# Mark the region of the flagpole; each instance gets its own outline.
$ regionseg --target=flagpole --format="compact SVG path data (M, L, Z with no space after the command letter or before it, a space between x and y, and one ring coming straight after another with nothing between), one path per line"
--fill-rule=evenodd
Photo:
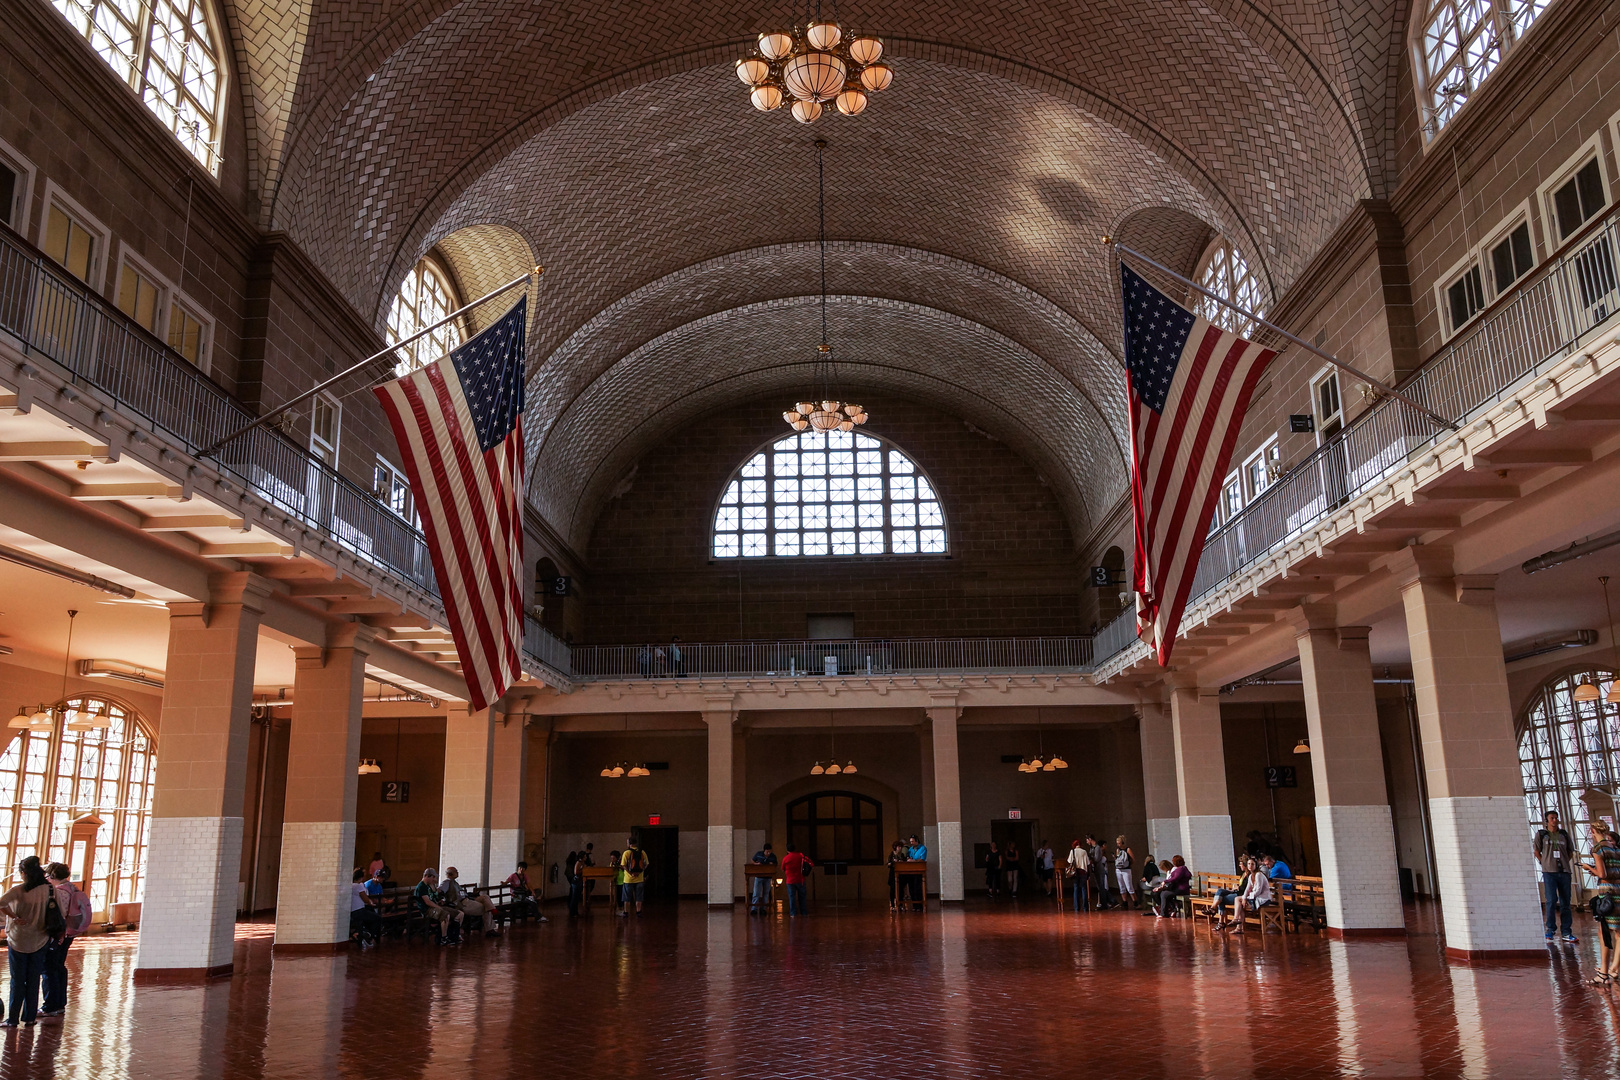
M1235 312L1258 325L1266 328L1418 411L1450 430L1457 431L1459 426L1400 391L1334 356L1258 315L1239 306L1147 256L1105 235L1102 242L1116 252L1128 255L1152 267L1195 290L1211 300Z
M197 457L209 457L226 445L245 434L266 424L333 385L391 353L424 337L467 312L544 273L544 267L536 265L532 270L454 311L422 330L349 367L225 436L198 452Z

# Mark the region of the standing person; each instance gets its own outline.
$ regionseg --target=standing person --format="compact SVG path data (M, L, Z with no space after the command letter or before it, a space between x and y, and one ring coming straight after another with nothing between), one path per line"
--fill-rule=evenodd
M1071 842L1071 848L1066 861L1070 876L1074 911L1080 912L1089 910L1089 884L1092 878L1089 851L1083 841L1077 838Z
M888 874L887 879L890 907L891 911L895 911L899 900L896 864L907 860L904 844L900 840L896 839L891 846L887 861Z
M582 875L584 868L595 866L594 859L594 843L586 843L584 849L578 853L578 858L583 862L584 866L580 868ZM596 882L592 879L586 879L584 885L584 891L585 909L589 911L589 900L595 889Z
M1006 888L1009 896L1013 898L1017 897L1019 886L1020 862L1021 854L1015 841L1009 840L1003 855L1002 863Z
M799 851L796 846L790 843L788 849L788 854L781 861L785 886L787 890L790 916L802 916L806 914L806 891L805 878L806 872L814 868L814 863Z
M684 653L680 646L680 638L676 636L671 639L669 650L670 659L674 674L677 678L686 676L686 663Z
M997 894L1002 876L1002 855L997 843L992 839L985 860L985 874L987 897L994 898Z
M1121 835L1116 838L1114 860L1115 874L1120 894L1121 907L1132 908L1136 906L1137 898L1134 875L1135 862L1134 853L1128 845L1127 836Z
M375 851L372 859L368 866L366 873L366 878L374 877L380 870L384 869L386 865L381 851Z
M772 875L760 875L753 878L750 893L750 914L756 911L766 911L770 892L770 879ZM751 862L755 865L774 867L778 865L778 859L768 841L753 855Z
M638 653L638 660L641 674L643 678L650 678L652 674L652 656L651 647L647 645L642 645Z
M1049 897L1053 892L1054 869L1055 861L1053 852L1049 842L1043 839L1035 854L1035 867L1044 891Z
M925 875L910 875L907 882L908 891L913 894L911 898L917 905L916 910L925 910L926 904L924 879ZM926 847L914 833L908 838L907 857L909 861L926 863L928 852Z
M47 907L57 912L57 922L61 921L60 909L38 858L32 855L23 859L17 867L23 881L0 897L0 913L5 914L10 981L8 1016L1 1026L15 1029L20 1021L27 1026L35 1025L40 985L47 959L46 948L52 936L47 928Z
M1110 872L1106 846L1089 833L1087 839L1088 851L1096 889L1096 909L1100 911L1109 910L1113 905L1110 893Z
M61 1016L65 1011L67 992L67 977L66 962L69 950L75 938L90 926L92 915L91 905L86 895L69 880L70 870L64 863L54 862L47 867L47 877L56 893L57 905L63 916L65 926L63 935L48 944L43 981L43 1003L38 1015L45 1017Z
M620 851L616 849L609 852L607 868L612 870L610 899L612 900L615 915L624 915L622 908L624 878L622 865L620 861Z
M623 879L623 891L622 898L624 905L621 915L628 916L630 903L634 903L636 917L642 916L645 893L645 876L650 864L649 859L633 838L629 838L620 860Z
M1620 909L1620 859L1620 844L1615 833L1600 820L1590 822L1593 841L1592 862L1583 866L1597 881L1597 893L1592 899L1600 933L1600 961L1598 973L1587 982L1594 986L1610 986L1620 983ZM1599 914L1605 906L1608 914Z
M581 913L581 902L585 895L584 862L578 852L570 852L565 865L565 870L568 887L568 913L570 917L579 917Z
M1545 816L1545 826L1537 832L1533 844L1533 852L1538 860L1542 878L1545 908L1544 926L1546 941L1553 941L1561 920L1562 940L1567 943L1574 943L1578 940L1572 931L1571 888L1571 872L1574 856L1574 847L1568 833L1561 827L1557 811L1549 811Z

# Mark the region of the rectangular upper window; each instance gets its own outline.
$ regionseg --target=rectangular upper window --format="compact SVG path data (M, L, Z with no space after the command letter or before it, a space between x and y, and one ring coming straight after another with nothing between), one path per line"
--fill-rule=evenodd
M125 262L121 269L117 301L118 308L152 334L157 332L162 288L130 262Z
M1518 279L1528 273L1535 263L1529 225L1527 221L1520 224L1490 249L1491 269L1495 294L1500 296Z
M168 345L192 364L203 370L207 370L208 322L195 313L185 304L177 300L170 304L167 332Z
M97 264L97 238L87 226L53 202L47 212L44 249L45 253L60 264L72 275L90 284Z
M1560 241L1567 240L1585 223L1601 211L1607 203L1599 160L1594 157L1576 171L1574 175L1553 191L1552 200Z
M1450 332L1454 333L1472 319L1486 305L1480 268L1477 262L1472 264L1445 288L1447 314Z

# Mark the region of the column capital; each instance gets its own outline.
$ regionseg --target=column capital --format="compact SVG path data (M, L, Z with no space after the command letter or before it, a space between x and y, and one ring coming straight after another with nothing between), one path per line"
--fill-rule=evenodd
M243 571L237 572L209 575L210 605L240 604L258 614L262 614L269 598L276 590L275 581L255 573Z
M1218 696L1219 687L1208 687L1200 685L1200 675L1195 671L1171 668L1163 675L1162 682L1167 692L1167 697L1173 696L1176 691L1192 691L1200 698Z
M959 701L959 695L955 690L946 692L929 692L930 705L924 710L931 721L939 721L943 720L954 721L960 718L961 708Z
M707 693L703 695L704 704L700 715L706 724L712 727L722 723L728 727L736 723L738 715L737 702L737 693Z
M1416 545L1403 548L1391 555L1387 564L1396 581L1403 589L1420 581L1431 580L1446 580L1454 577L1452 548L1445 545Z
M1303 602L1296 607L1284 612L1284 620L1294 628L1296 638L1311 631L1337 629L1338 613L1337 605L1329 602Z

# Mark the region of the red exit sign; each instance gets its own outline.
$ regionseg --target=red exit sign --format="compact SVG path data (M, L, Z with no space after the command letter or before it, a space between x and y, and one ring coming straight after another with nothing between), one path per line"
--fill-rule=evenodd
M1021 808L1010 808L1008 811L1008 816L1009 820L1017 820L1021 819Z
M661 814L648 814L648 826L658 826L661 822Z

